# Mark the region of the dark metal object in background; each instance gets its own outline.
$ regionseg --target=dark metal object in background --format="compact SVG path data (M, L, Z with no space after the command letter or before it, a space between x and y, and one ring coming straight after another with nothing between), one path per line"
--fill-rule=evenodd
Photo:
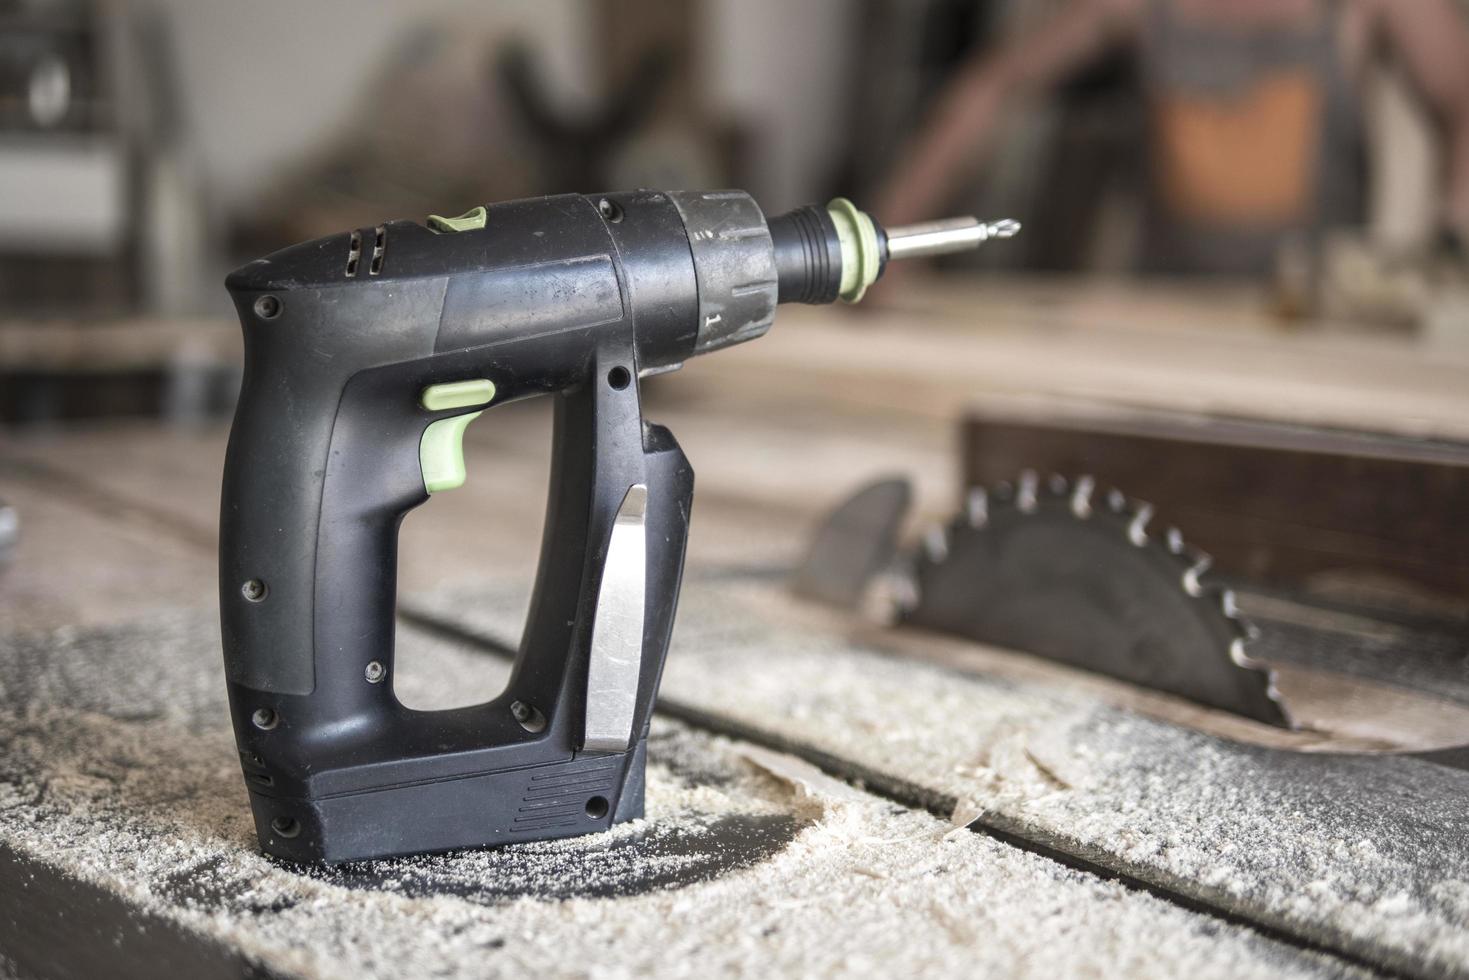
M904 623L1046 657L1274 725L1291 726L1268 668L1246 654L1249 628L1240 621L1232 593L1208 580L1209 557L1185 545L1179 531L1151 524L1152 508L1113 491L1093 497L1094 480L1085 476L1073 484L1057 476L1042 482L1029 471L1017 482L970 490L965 512L948 526L935 528L924 537L914 564L915 600L901 615Z
M881 480L864 487L832 511L813 536L808 552L792 577L790 587L796 595L840 608L855 609L860 605L867 587L895 558L901 527L911 505L912 491L907 479L896 477Z
M897 558L899 533L913 494L907 480L892 477L866 486L833 511L817 530L807 556L791 579L795 594L843 609L859 609L870 597L891 601L882 618L1052 659L1286 728L1292 724L1275 690L1270 670L1246 651L1254 632L1240 618L1231 592L1208 579L1209 557L1185 544L1178 530L1150 525L1152 509L1114 491L1099 496L1089 476L1072 483L1058 476L1042 483L1028 470L1015 485L1007 482L969 491L964 512L947 526L931 528L912 556ZM880 583L890 594L876 595Z

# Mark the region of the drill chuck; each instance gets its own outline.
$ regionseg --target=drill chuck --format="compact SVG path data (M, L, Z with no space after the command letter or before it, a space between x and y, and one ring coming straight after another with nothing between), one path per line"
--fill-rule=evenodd
M853 304L861 299L867 288L883 274L890 260L939 255L971 250L994 238L1010 238L1020 230L1020 224L1010 219L986 223L970 216L886 229L842 197L822 208L808 205L769 219L768 226L774 252L780 302L827 304L839 299Z

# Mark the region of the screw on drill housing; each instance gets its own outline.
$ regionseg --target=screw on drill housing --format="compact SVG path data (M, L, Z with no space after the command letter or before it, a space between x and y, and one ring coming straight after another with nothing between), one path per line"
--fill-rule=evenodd
M284 816L279 816L272 819L270 828L281 837L289 839L298 836L301 828L299 822L293 818Z
M253 305L254 311L259 318L269 320L276 318L281 313L282 303L278 297L267 294L258 298Z
M623 219L623 212L617 203L603 197L598 203L598 211L604 219L611 223L620 223Z
M531 733L538 733L544 730L547 724L545 716L531 704L517 700L510 704L511 714L524 730Z

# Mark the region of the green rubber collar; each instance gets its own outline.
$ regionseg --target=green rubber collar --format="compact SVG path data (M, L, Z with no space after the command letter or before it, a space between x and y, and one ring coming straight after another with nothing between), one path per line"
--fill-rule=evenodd
M838 295L846 303L855 303L861 300L866 291L879 277L881 270L880 244L875 224L870 217L846 198L836 198L828 204L828 212L835 224L842 255L842 273Z

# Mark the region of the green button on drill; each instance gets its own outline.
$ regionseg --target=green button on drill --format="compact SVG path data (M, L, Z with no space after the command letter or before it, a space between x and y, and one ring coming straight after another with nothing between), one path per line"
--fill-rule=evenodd
M477 411L434 421L425 430L420 441L420 467L426 491L431 494L457 488L463 485L467 477L462 442L466 427L483 412ZM495 385L489 379L472 379L429 386L420 395L420 406L430 411L442 411L488 404L495 396Z

